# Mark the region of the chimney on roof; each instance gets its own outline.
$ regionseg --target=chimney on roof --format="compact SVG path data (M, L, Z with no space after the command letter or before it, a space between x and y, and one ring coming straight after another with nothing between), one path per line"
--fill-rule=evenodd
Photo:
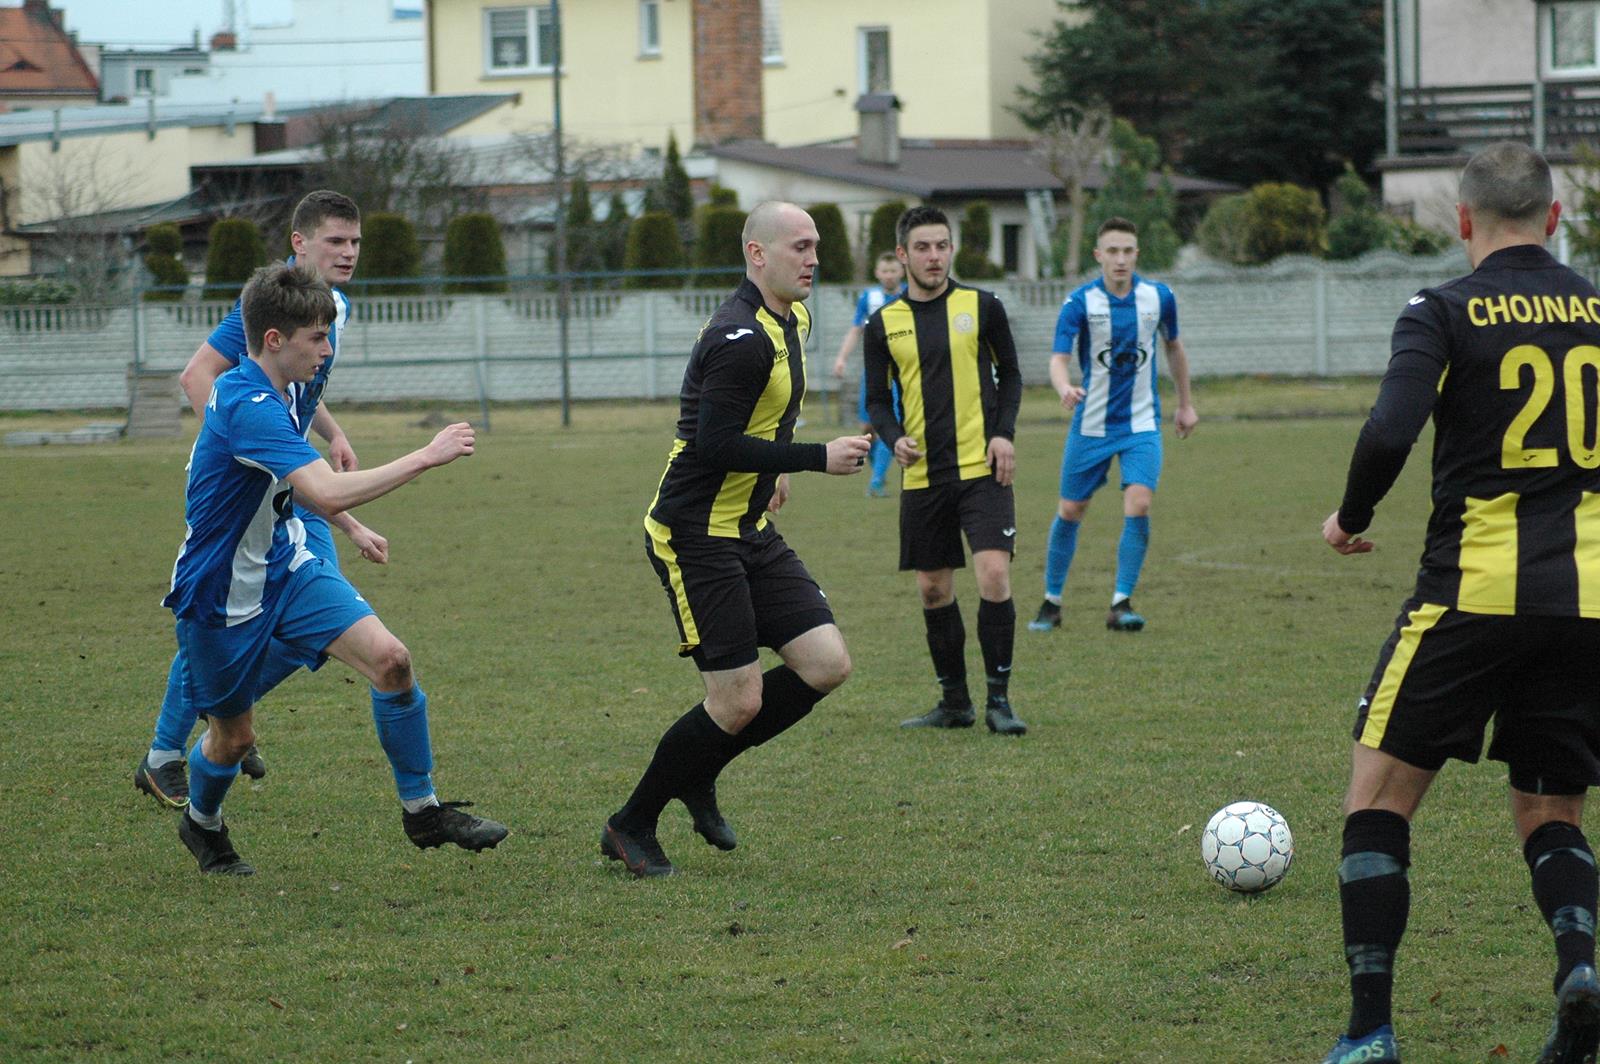
M237 47L237 35L230 31L220 31L212 35L209 48L213 51L234 51Z
M900 140L898 128L898 114L902 105L894 94L863 94L855 104L859 116L858 159L862 162L894 167L899 165L900 158Z
M51 9L47 0L24 0L23 9L32 17L41 21L46 21L59 30L64 28L64 12Z
M762 6L760 0L693 0L691 11L694 119L693 141L697 144L714 144L743 139L762 139L763 131Z

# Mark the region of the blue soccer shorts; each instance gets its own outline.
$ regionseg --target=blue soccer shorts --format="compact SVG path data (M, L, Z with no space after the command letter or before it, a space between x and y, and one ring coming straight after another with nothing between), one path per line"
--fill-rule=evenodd
M1134 484L1146 485L1153 493L1157 488L1163 464L1162 438L1160 432L1145 432L1102 437L1087 437L1068 432L1061 465L1060 498L1072 501L1086 501L1107 482L1110 464L1113 458L1118 460L1122 489Z
M261 672L274 639L301 658L301 663L314 669L323 659L324 650L344 632L374 611L336 567L314 557L292 572L271 608L249 621L229 627L210 627L182 617L177 620L177 642L187 658L187 682L190 701L200 714L222 718L235 717L251 709L257 695Z

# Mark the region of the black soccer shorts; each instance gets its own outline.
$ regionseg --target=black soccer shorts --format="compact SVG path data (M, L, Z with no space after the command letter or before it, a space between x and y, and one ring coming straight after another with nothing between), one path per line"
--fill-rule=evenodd
M1600 784L1600 619L1472 614L1414 599L1407 602L1380 653L1375 672L1358 707L1353 738L1424 770L1438 770L1449 757L1475 763L1480 757L1485 729L1492 717L1496 724L1487 756L1509 765L1514 786L1530 790L1529 780L1546 780L1573 788Z
M737 668L759 661L759 646L777 649L811 629L835 622L825 595L795 553L770 525L751 538L734 539L700 534L675 535L665 524L646 518L645 551L666 592L680 634L679 655L692 657L703 672Z
M961 538L964 531L971 551L1002 550L1013 555L1016 534L1014 495L1011 486L1001 486L992 474L980 478L909 490L902 489L900 496L900 569L925 572L965 567Z

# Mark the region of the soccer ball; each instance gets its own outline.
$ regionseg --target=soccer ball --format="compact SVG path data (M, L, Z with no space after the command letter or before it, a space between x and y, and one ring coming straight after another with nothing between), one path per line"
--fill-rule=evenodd
M1242 893L1255 893L1267 890L1281 881L1287 873L1293 858L1293 839L1285 819L1270 806L1255 801L1239 801L1227 805L1212 816L1201 834L1201 856L1211 878L1223 887Z

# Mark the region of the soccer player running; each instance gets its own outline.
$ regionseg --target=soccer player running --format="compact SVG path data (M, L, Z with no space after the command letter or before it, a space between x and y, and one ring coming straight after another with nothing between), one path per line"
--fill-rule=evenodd
M1330 1064L1399 1059L1391 1019L1392 962L1408 921L1410 820L1446 759L1478 760L1487 721L1497 721L1488 756L1507 763L1512 814L1531 876L1533 895L1555 939L1556 1019L1540 1063L1591 1061L1600 1040L1600 985L1594 964L1597 883L1594 854L1580 827L1586 789L1600 781L1600 417L1594 394L1600 372L1600 292L1543 249L1559 218L1548 163L1528 146L1502 141L1472 156L1460 179L1457 221L1474 272L1412 297L1394 327L1391 359L1375 405L1356 442L1342 503L1322 526L1323 539L1341 555L1365 554L1373 544L1362 537L1430 414L1434 423L1431 514L1416 589L1403 608L1358 708L1338 879L1352 1006L1348 1027L1324 1061Z
M809 214L791 203L765 202L751 210L742 233L747 278L708 320L692 350L682 385L678 426L665 471L645 519L645 551L666 592L680 634L679 653L695 660L705 687L705 698L666 730L633 793L603 826L599 850L638 876L665 876L676 871L657 840L657 819L668 802L677 797L690 811L695 831L720 850L733 850L737 839L716 805L716 779L729 761L796 724L848 677L852 664L824 594L770 521L789 496L788 473L809 470L845 475L858 472L871 446L868 436L843 436L824 444L795 443L793 437L805 390L804 343L810 332L810 316L802 302L811 292L817 261L818 232ZM775 648L784 663L761 672L758 646Z
M475 851L497 845L507 834L506 826L461 812L462 802L441 803L434 792L426 697L414 678L410 655L336 567L310 553L294 503L297 494L325 513L336 514L387 494L428 470L474 452L474 431L466 424L449 425L426 447L373 470L337 472L306 442L296 392L313 382L332 352L328 335L338 310L331 291L311 268L276 265L256 270L241 296L249 356L216 381L190 460L186 493L186 533L164 604L174 611L189 698L211 724L189 753L191 799L179 820L178 835L206 873L248 875L255 871L235 851L220 807L253 737L253 707L275 643L310 660L331 655L368 678L378 738L392 765L407 836L421 849L450 843Z
M1045 572L1045 597L1029 630L1049 632L1061 625L1061 597L1076 548L1079 527L1093 494L1106 483L1111 460L1117 458L1123 494L1124 524L1119 544L1116 579L1106 628L1118 631L1140 631L1146 622L1130 602L1148 549L1150 513L1163 462L1156 352L1157 337L1162 338L1178 401L1173 421L1179 438L1187 437L1199 420L1191 398L1188 359L1178 333L1176 300L1167 285L1146 280L1134 272L1138 256L1137 227L1125 218L1110 218L1099 227L1094 254L1103 275L1071 292L1059 313L1049 374L1064 408L1073 414L1062 457L1058 511L1049 532ZM1070 362L1076 357L1082 385L1071 383Z
M1014 714L1008 696L1016 624L1009 575L1015 540L1013 435L1021 397L1020 369L1004 306L993 294L954 282L948 277L953 247L947 216L931 205L909 208L897 221L897 254L909 277L906 297L885 306L869 319L863 335L872 423L904 469L900 499L900 570L915 570L933 665L943 696L928 713L902 722L902 727L971 727L976 719L966 680L964 629L954 587L954 569L965 566L961 537L964 531L972 552L980 599L976 625L987 677L986 726L996 734L1023 735L1027 726ZM891 396L891 378L901 387L900 413Z
M291 245L296 253L290 260L310 267L331 287L338 311L328 334L331 353L310 383L296 389L297 417L304 436L314 429L328 444L329 461L335 470L355 470L358 460L343 430L321 401L338 349L339 336L349 317L350 303L337 286L350 281L358 259L361 236L359 208L348 197L327 189L306 194L291 215ZM185 691L185 659L181 648L173 659L151 746L136 769L134 784L164 807L179 810L189 801L184 748L198 716ZM248 356L239 300L199 348L180 375L180 383L198 417L203 421L213 385L222 374L240 364ZM297 513L306 531L308 550L337 569L339 562L328 523L338 525L367 560L385 565L389 553L386 539L362 524L353 514L341 513L327 519L301 505ZM261 677L263 695L301 666L316 670L321 661L298 658L282 645L273 645ZM241 770L256 780L265 776L266 765L253 745L242 762Z
M833 376L840 379L844 377L848 359L861 337L863 328L872 314L886 304L904 294L904 269L895 252L889 251L879 255L874 271L878 286L863 289L858 300L852 326L845 334L832 368ZM871 477L867 490L868 497L886 497L885 478L893 457L890 447L880 439L875 439L871 450ZM864 432L871 430L871 416L867 406L867 379L863 368L858 404L858 417Z

